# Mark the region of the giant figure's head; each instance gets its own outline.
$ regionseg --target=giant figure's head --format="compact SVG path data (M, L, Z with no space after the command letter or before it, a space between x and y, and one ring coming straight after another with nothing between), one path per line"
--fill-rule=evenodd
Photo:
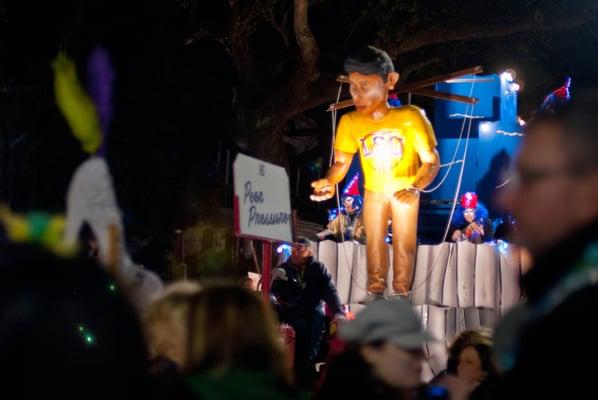
M350 85L350 91L357 110L361 113L370 116L382 107L388 107L387 102L389 90L392 90L398 81L399 75L394 69L392 61L386 52L377 48L370 46L366 46L351 54L345 61L344 66L345 70L349 77Z

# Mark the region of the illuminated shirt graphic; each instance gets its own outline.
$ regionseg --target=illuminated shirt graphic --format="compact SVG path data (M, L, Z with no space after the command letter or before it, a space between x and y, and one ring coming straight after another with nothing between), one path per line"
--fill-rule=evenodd
M372 120L360 113L355 111L344 115L340 121L334 146L338 150L353 154L359 151L361 163L365 179L365 188L371 191L391 194L411 186L421 163L417 152L435 149L437 143L431 125L421 110L414 106L406 106L400 108L392 109L386 117L378 121Z

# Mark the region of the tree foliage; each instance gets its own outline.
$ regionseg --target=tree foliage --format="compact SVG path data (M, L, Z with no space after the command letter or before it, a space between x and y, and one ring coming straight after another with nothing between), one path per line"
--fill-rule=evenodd
M356 1L324 0L317 1L299 0L229 0L229 16L226 30L215 35L226 45L239 77L235 100L235 109L254 152L259 157L286 165L285 153L282 147L282 136L289 121L298 115L334 99L337 87L334 78L342 69L342 60L350 50L362 45L372 43L388 51L402 73L402 80L480 64L490 68L501 66L496 57L510 46L513 58L517 55L533 59L541 50L554 32L575 29L595 21L598 5L592 1L529 1L483 2L450 0L441 2L433 1L360 0ZM201 37L212 35L207 26L200 26ZM191 33L190 40L199 36ZM201 9L197 0L195 8Z

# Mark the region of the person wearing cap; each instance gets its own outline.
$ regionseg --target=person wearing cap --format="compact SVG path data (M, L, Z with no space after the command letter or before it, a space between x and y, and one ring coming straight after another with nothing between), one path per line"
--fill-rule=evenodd
M332 361L315 399L341 398L386 399L410 399L421 398L426 388L422 385L421 378L424 356L423 346L427 342L435 341L434 337L424 329L418 316L407 301L398 298L374 302L357 314L355 320L342 323L339 328L339 336L348 343L346 350Z
M385 51L368 45L345 59L345 67L350 83L350 91L357 110L343 115L339 123L334 144L334 162L324 178L312 182L313 193L311 199L315 201L326 201L335 195L335 185L342 181L350 168L354 155L359 152L361 165L365 180L365 191L363 211L363 220L365 228L368 282L368 294L360 303L367 303L383 297L383 293L386 288L389 265L387 239L388 231L388 221L392 219L393 273L392 287L396 295L408 296L412 285L417 238L417 227L419 203L419 193L433 181L438 172L440 163L434 131L423 110L411 105L392 109L388 102L389 91L394 90L399 78L391 59Z
M324 264L314 259L310 241L304 237L297 237L292 247L291 255L288 261L277 267L273 273L274 278L271 291L275 308L281 322L291 325L296 333L295 364L303 366L313 366L318 352L325 324L325 315L323 303L327 306L329 314L334 316L333 325L337 324L336 320L344 318L344 312L335 286Z

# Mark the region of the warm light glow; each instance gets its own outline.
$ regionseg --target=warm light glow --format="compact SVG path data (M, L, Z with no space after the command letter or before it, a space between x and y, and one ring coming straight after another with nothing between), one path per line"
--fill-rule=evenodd
M517 72L512 68L507 68L505 71L505 73L509 74L511 77L511 81L514 81L517 77Z
M502 79L510 83L514 81L514 79L513 75L509 72L504 71L501 75L500 75Z

